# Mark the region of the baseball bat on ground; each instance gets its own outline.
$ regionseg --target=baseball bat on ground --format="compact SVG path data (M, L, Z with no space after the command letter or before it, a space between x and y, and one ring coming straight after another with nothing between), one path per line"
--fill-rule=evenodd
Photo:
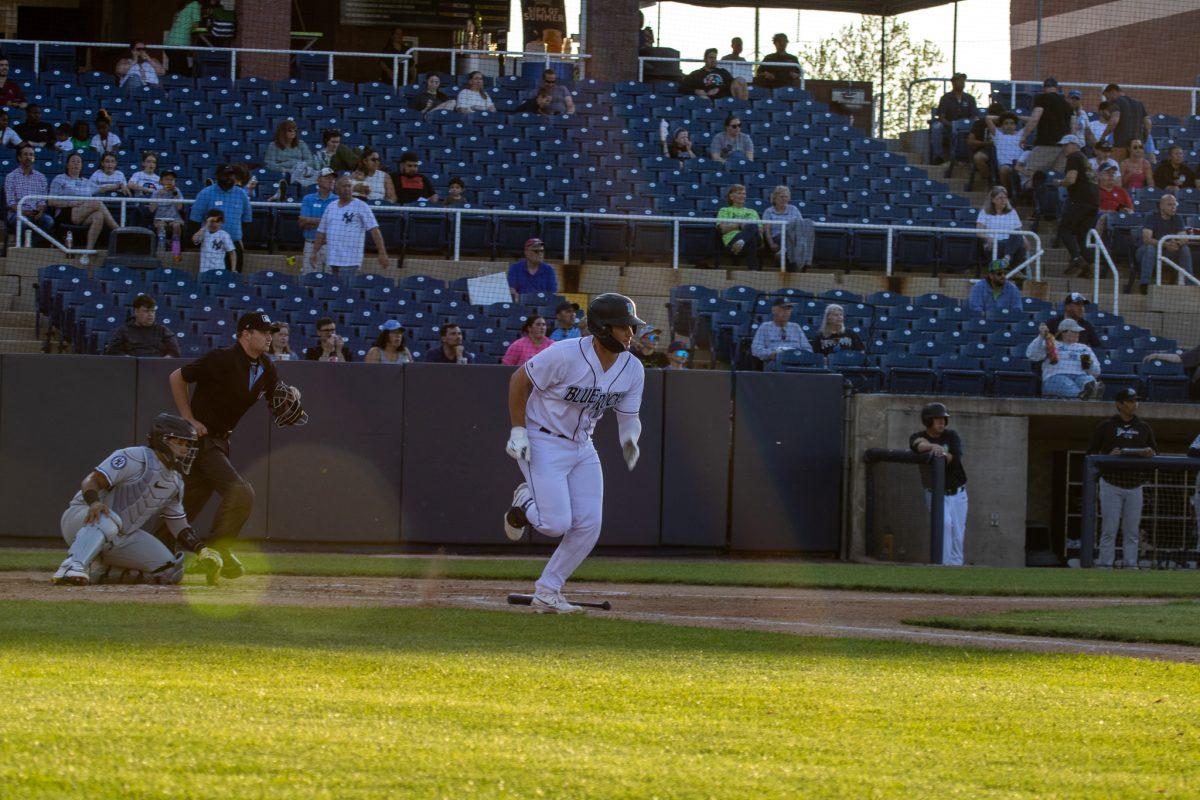
M512 593L507 596L507 603L515 605L531 605L533 596L529 594L522 594ZM609 601L595 602L588 602L571 600L570 602L581 607L598 609L603 610L610 610L611 608Z

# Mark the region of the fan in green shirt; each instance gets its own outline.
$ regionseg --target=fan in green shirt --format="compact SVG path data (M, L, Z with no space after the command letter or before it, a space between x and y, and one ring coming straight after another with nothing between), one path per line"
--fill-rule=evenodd
M735 256L745 256L749 265L758 268L757 251L761 235L760 226L717 222L724 244L729 253ZM742 184L734 184L727 191L727 199L729 205L720 209L717 215L718 219L753 221L757 222L760 218L756 210L745 207L746 189Z
M186 0L176 14L169 30L164 39L164 45L189 47L192 43L191 38L193 29L199 26L201 18L201 7L198 0Z

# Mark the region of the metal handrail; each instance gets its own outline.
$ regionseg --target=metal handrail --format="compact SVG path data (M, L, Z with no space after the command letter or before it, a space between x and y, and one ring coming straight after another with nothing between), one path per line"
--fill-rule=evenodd
M406 60L403 66L404 85L408 85L409 71L409 63L414 60L417 53L448 53L450 57L450 74L456 74L457 56L464 55L509 56L517 60L528 60L535 61L541 59L547 66L554 61L578 61L580 69L580 79L584 78L586 61L591 58L591 54L575 53L560 53L529 51L508 51L450 48L414 47L405 51Z
M1197 94L1200 93L1200 86L1155 85L1141 84L1121 84L1121 89L1187 92L1190 98L1191 115L1196 115L1198 104ZM1018 84L1041 90L1042 86L1040 81L1024 81L1009 79L969 79L967 83L1010 83L1010 110L1015 110ZM952 78L936 77L914 79L906 85L907 101L907 129L912 130L912 113L913 109L912 90L915 85L923 83L942 82L943 88ZM1103 83L1060 81L1059 87L1104 89L1108 84Z
M1200 243L1200 235L1170 234L1162 237L1158 240L1156 250L1157 255L1156 262L1156 285L1162 286L1163 263L1165 263L1176 271L1180 282L1190 281L1194 285L1200 286L1200 280L1169 258L1164 255L1163 251L1164 243L1171 240L1180 240L1185 242L1195 242Z
M688 58L680 58L657 56L638 56L638 82L644 82L644 67L646 62L699 63L704 63L704 59ZM740 61L736 62L718 61L718 66L722 64L745 64L753 66L787 64L786 69L796 69L800 74L800 89L805 89L806 76L801 65L775 61Z
M1093 282L1093 297L1098 299L1100 295L1100 266L1102 257L1113 277L1113 297L1111 314L1119 314L1119 272L1112 259L1111 255L1103 241L1102 237L1096 229L1092 228L1087 232L1086 244L1091 245L1094 251Z

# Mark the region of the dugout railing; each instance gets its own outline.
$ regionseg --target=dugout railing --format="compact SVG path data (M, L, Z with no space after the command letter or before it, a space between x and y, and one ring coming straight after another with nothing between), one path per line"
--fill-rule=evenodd
M1200 458L1181 456L1158 456L1149 458L1134 456L1090 455L1085 458L1081 499L1080 566L1086 568L1095 566L1099 537L1098 522L1101 518L1098 483L1102 469L1149 473L1149 479L1143 488L1139 561L1149 561L1152 568L1195 567L1200 560L1200 547L1196 508L1200 495L1196 480L1200 472ZM1123 559L1124 534L1117 536Z
M878 502L878 481L876 472L880 464L892 464L931 465L932 494L934 498L945 496L945 459L933 457L932 453L916 453L910 450L872 448L865 451L862 458L865 482L865 525L867 553L878 553L885 546L875 529L879 519ZM941 564L943 553L944 503L929 503L929 563Z

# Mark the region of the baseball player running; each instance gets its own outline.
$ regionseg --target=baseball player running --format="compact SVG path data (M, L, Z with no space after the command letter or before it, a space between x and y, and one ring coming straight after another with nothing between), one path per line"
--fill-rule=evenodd
M560 341L539 353L514 372L509 385L508 403L512 427L506 450L517 462L525 479L514 491L512 506L505 514L504 527L509 540L520 541L528 525L548 536L562 539L537 582L531 605L536 613L580 613L584 609L567 601L560 592L565 582L593 549L602 527L603 473L590 436L607 408L616 410L624 460L631 471L638 460L641 424L638 416L643 392L644 367L628 350L636 329L645 324L637 317L634 303L622 294L610 293L594 297L587 312L588 336Z
M182 554L177 556L155 536L141 528L153 517L159 514L185 550L197 553L197 563L212 584L221 565L217 552L201 545L190 527L182 506L183 476L187 474L196 455L198 435L190 423L177 416L162 412L153 420L148 445L118 449L88 474L61 519L61 531L69 547L69 555L51 579L56 585L84 585L107 582L178 584L183 576Z
M967 477L962 463L963 451L962 442L956 431L949 429L949 414L945 404L934 402L922 407L921 419L925 429L910 436L910 448L917 453L932 453L934 457L945 459L944 511L942 565L963 565L965 529L968 510L968 500L966 488ZM932 468L927 464L921 464L920 469L927 507L932 508Z

